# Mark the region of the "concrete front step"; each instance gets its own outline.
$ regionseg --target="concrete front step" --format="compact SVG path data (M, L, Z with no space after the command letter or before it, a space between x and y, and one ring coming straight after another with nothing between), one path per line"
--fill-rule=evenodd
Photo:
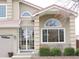
M35 54L34 51L28 51L24 53L20 53L13 56L12 59L31 59L31 57Z
M23 53L25 54L22 53L20 54L15 55L11 58L14 59L31 59L31 58L33 55L33 53Z
M12 59L31 59L32 56L13 56Z

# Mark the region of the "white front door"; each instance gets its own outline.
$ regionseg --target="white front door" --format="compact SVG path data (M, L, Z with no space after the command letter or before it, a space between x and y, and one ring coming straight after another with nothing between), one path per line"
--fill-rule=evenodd
M0 38L0 57L8 57L8 52L13 52L13 37L11 36L1 35Z
M22 53L20 52L24 53L22 52L32 51L34 48L34 44L33 33L33 29L30 27L28 27L24 29L20 29L21 31L21 35L20 33L21 37L20 35L19 46L19 52Z

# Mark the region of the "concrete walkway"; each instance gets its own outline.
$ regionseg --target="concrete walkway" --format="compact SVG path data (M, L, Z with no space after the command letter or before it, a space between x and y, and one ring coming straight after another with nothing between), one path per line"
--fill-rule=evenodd
M0 57L0 59L12 59L10 58L4 57Z

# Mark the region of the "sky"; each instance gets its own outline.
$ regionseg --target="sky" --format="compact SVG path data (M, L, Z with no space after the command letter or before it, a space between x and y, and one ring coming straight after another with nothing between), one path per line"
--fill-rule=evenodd
M62 3L66 4L63 2L66 2L66 1L67 0L24 0L27 1L41 7L44 8L51 5L55 3L59 5L63 5L60 3ZM76 32L75 30L76 35L79 35L79 16L75 18L75 28ZM68 5L71 6L73 4ZM68 0L67 2L69 1L71 0ZM73 2L72 1L72 3L73 3ZM68 9L68 6L67 7Z

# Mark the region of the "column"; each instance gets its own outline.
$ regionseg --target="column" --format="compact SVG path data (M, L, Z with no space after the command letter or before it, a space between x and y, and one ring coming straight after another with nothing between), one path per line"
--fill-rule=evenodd
M76 48L76 41L75 28L75 16L70 16L70 42L71 40L70 44L71 42L71 47Z
M39 21L39 16L36 16L34 19L34 42L35 54L38 54L39 49L40 45L40 35L39 31L40 33Z

